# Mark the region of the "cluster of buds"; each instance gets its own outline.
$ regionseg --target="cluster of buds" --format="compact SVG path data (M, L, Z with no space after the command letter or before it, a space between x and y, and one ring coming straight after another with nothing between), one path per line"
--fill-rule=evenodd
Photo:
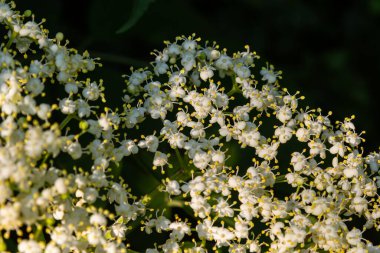
M225 250L232 252L380 252L380 247L374 245L363 235L366 230L380 230L379 170L380 153L365 154L360 145L364 140L356 130L351 117L334 123L319 109L299 108L299 103L304 97L280 87L281 72L269 64L259 70L254 67L259 58L247 45L244 51L230 54L215 43L202 43L195 35L177 37L174 42L166 42L164 50L152 52L155 58L150 67L133 70L128 76L121 110L105 107L104 84L85 77L87 72L94 70L98 60L69 48L61 33L50 39L48 33L29 11L21 14L15 10L14 4L0 1L0 20L6 35L6 41L0 46L0 251L14 250L37 253L84 252L110 253L131 251L140 247L127 238L128 233L138 227L151 237L162 233L168 237L145 249L147 253L202 252ZM168 196L168 206L175 206L183 211L171 216L149 207L150 197L137 198L115 169L125 157L135 155L142 150L152 154L152 169L160 169L163 176L162 184L154 191L161 191ZM147 134L133 137L133 132L154 121L158 128ZM242 165L230 163L232 147L238 147L241 152ZM290 154L284 162L279 158L282 153ZM363 220L353 224L352 219Z

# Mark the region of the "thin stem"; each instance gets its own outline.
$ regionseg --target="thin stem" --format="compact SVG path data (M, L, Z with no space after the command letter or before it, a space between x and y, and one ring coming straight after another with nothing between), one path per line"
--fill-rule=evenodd
M281 176L277 176L275 180L275 183L280 183L287 182L286 177L286 175L279 175Z
M45 164L50 155L49 153L46 153L41 163L41 165Z
M66 118L61 122L60 127L61 131L71 120L72 118L73 120L74 116L70 114L71 115L66 116Z
M232 84L233 82L233 86L232 89L226 94L229 96L230 96L236 93L240 93L242 92L237 82L236 81L236 77L234 74L231 78Z
M17 35L18 34L14 31L12 31L11 35L5 47L7 48L11 48L10 47L12 44Z
M236 93L241 93L240 89L235 87L234 87L226 94L229 96L230 96Z
M186 166L178 149L179 148L175 148L175 153L179 163L182 169L185 169L186 167Z
M60 126L60 130L61 130L72 120L70 119L76 118L72 115L68 115L61 123ZM46 162L50 155L49 153L46 153L41 163L42 166L45 162ZM78 137L84 133L86 132L81 132L83 133L80 133Z
M41 226L37 226L35 229L34 238L38 241L46 242L45 238L43 234L43 227Z
M145 207L149 207L150 204L153 199L154 199L155 195L159 193L162 186L164 186L165 185L161 182L150 192L143 197L143 200ZM141 222L143 218L141 217L140 217L135 220L132 223L129 227L130 228L127 232L126 230L126 235L130 234L133 230L134 231ZM181 169L171 176L171 179L178 179L181 175L185 174L186 170L182 169ZM184 209L187 207L183 204L181 207ZM174 204L178 204L180 203L176 203Z

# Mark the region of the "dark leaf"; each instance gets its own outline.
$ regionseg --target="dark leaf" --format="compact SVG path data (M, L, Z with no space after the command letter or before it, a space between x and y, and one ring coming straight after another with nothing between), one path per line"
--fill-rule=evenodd
M116 32L117 33L121 33L125 32L135 25L138 21L143 15L147 10L149 6L154 0L134 0L134 3L132 9L131 14L129 18Z

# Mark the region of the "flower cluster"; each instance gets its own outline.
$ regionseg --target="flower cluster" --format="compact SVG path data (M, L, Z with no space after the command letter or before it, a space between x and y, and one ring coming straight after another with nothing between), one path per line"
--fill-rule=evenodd
M255 79L254 72L255 61L259 58L247 45L244 51L228 55L226 49L220 50L218 45L206 43L202 45L194 35L189 37L178 37L173 43L167 42L165 49L153 53L156 57L151 69L137 69L127 79L127 103L124 121L129 128L141 125L145 117L160 120L163 126L158 135L152 134L139 142L139 147L154 153L153 164L162 168L164 173L169 169L170 159L160 148L167 150L167 146L183 154L186 161L180 164L183 170L191 171L191 175L179 180L168 177L165 181L165 190L175 202L182 201L185 210L197 219L196 225L177 216L173 221L163 216L146 219L144 230L148 233L154 231L158 233L167 232L170 238L163 244L146 252L177 252L184 247L190 252L205 252L209 249L227 248L231 252L318 252L322 251L339 252L380 252L380 248L373 245L363 237L363 231L373 228L380 229L380 214L378 190L380 181L374 177L379 174L379 154L375 153L365 156L359 145L364 141L360 134L356 131L351 118L347 118L342 122L331 123L329 115L323 115L320 110L298 108L299 101L305 99L297 93L291 94L279 85L280 73L271 66L263 67L258 73L262 80ZM235 141L246 155L240 158L252 160L251 165L246 168L228 165L228 148ZM285 169L277 162L281 147L292 141L299 143L299 150L294 151L288 159L289 168ZM360 217L366 220L359 229L349 224L353 217ZM282 187L294 189L285 197L278 194ZM186 241L193 240L193 246L183 243L185 237Z
M0 110L1 114L0 135L0 251L12 250L12 241L17 243L18 252L48 253L65 252L126 252L128 245L124 244L128 223L146 212L144 204L131 194L126 184L117 178L112 178L110 172L110 163L134 152L130 141L126 140L117 144L113 133L120 121L117 115L107 108L103 112L98 109L96 102L104 99L102 81L96 82L82 76L93 70L98 63L86 52L79 54L76 50L67 47L67 42L63 43L63 35L59 32L54 39L48 38L48 31L34 21L34 17L29 10L22 15L14 9L14 4L0 1L0 21L5 31L7 42L1 44L0 61ZM75 163L86 157L86 166L80 166ZM65 163L58 162L65 158ZM61 97L53 94L63 94Z
M127 77L121 110L105 107L104 87L102 81L93 81L84 76L100 64L86 52L82 54L68 47L61 33L50 39L47 32L28 10L23 15L15 10L14 4L0 1L0 22L4 28L7 41L0 46L0 252L16 248L20 252L92 252L103 253L126 252L140 247L127 238L127 234L139 226L145 235L153 236L157 233L168 235L166 239L145 250L149 253L162 252L205 252L220 250L235 252L380 252L380 247L374 245L363 235L366 230L380 230L380 201L378 190L380 186L380 153L365 154L360 145L364 140L352 124L353 117L331 123L331 113L324 115L320 109L299 108L298 104L304 97L280 87L281 72L269 64L259 70L254 66L259 58L247 45L244 51L230 54L215 43L202 43L195 35L177 37L174 42L166 42L164 50L152 52L155 58L150 67L133 70ZM163 182L154 192L161 191L169 197L167 205L179 207L183 212L170 216L149 206L152 194L138 198L114 169L125 157L135 155L142 150L152 154L152 170L161 169ZM148 134L133 136L131 129L140 129L153 120L159 128ZM245 162L240 165L229 162L232 147L238 146ZM285 162L280 159L281 153L290 153ZM352 224L353 218L361 221Z

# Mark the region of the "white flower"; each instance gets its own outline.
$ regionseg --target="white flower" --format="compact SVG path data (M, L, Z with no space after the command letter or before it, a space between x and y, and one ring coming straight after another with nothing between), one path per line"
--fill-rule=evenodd
M356 197L353 198L351 202L350 208L356 212L361 214L363 211L367 210L368 205L368 201L364 198L356 196Z
M315 156L319 154L322 159L324 159L326 156L326 151L325 153L326 146L321 142L317 138L317 140L309 142L308 145L310 149L310 155Z
M44 85L41 81L40 79L36 78L31 78L26 85L27 90L33 94L34 96L41 94L44 89Z
M18 245L18 249L20 253L42 253L43 251L43 250L40 244L37 242L33 240L22 240Z
M169 79L169 82L175 85L178 85L186 83L186 79L185 76L180 73L176 72L177 73L173 73Z
M100 95L100 91L98 85L96 83L92 82L87 87L83 89L82 93L85 98L89 100L94 101L98 99Z
M43 103L42 105L41 103L37 109L37 114L39 118L43 120L47 120L50 116L51 110L51 106L49 104L45 104Z
M6 230L12 230L17 229L21 224L20 209L20 205L21 204L17 203L12 205L8 204L0 208L0 227Z
M61 194L65 194L66 193L68 189L67 188L67 180L64 178L58 178L55 180L54 187L57 192L57 193Z
M246 78L250 77L251 73L250 69L246 66L243 65L239 63L234 66L234 70L237 76L242 79L246 79Z
M75 101L72 100L68 98L64 98L59 102L59 106L62 112L62 113L67 114L72 114L74 113L76 109L76 105Z
M190 227L185 223L183 222L172 222L169 226L170 230L172 230L172 232L170 234L170 238L174 240L180 241L184 238L185 234L186 234L190 235L191 233Z
M155 74L158 75L165 74L167 71L169 67L165 62L159 61L157 62L156 63L156 64L154 68Z
M57 246L53 243L48 243L45 248L44 253L61 253L61 251L58 246Z
M243 221L238 220L240 221L239 222L235 222L235 236L240 239L247 238L248 238L249 234L249 230L248 223Z
M283 123L285 123L291 119L292 115L292 113L290 108L286 106L281 106L283 107L280 107L276 114L277 119Z
M70 143L67 148L67 152L74 160L79 159L82 155L82 149L80 143L77 141L73 141L75 142Z
M218 201L217 205L213 208L217 214L221 217L225 217L225 216L229 217L233 217L234 213L234 211L230 206L228 202L224 199L222 198L220 198L216 201Z
M300 142L307 142L309 140L310 136L310 131L305 128L299 128L296 132L296 136Z
M159 253L159 251L155 248L150 248L146 249L145 253Z
M91 113L91 108L89 104L85 101L83 99L79 99L78 98L77 103L78 116L81 118L89 117Z
M362 231L356 228L354 228L346 234L346 238L349 244L350 243L352 245L357 246L361 243L362 237Z
M159 141L157 137L153 135L152 135L145 137L145 140L143 140L138 143L138 146L141 148L145 148L150 152L156 152L159 144Z
M212 236L213 238L216 242L217 246L227 246L229 242L235 238L235 237L234 233L229 230L225 228L219 227L212 227L211 230Z
M196 41L191 39L187 39L183 41L182 46L184 50L191 51L195 49L197 45Z
M113 225L112 226L112 234L117 237L120 238L125 238L125 234L126 234L125 232L127 231L127 227L125 225L116 223Z
M266 68L263 68L260 72L260 73L263 77L262 80L266 81L271 84L276 82L277 77L280 77L281 73L281 71L277 72L274 71L274 68L271 64L270 69Z
M195 166L200 169L204 169L208 166L211 159L210 155L204 152L197 152L194 157L193 160Z
M227 70L233 67L233 63L231 58L229 56L225 55L221 55L217 61L216 59L215 66L218 68L223 70Z
M261 249L258 243L254 241L255 242L251 242L249 245L249 251L255 253L260 253L261 251Z
M168 162L168 156L165 154L161 152L157 151L156 153L155 151L155 155L153 161L153 165L159 167L161 167L167 164Z
M67 242L72 239L71 233L70 232L68 228L61 226L56 226L51 234L51 238L56 244L61 245L65 244Z
M211 154L211 160L214 162L218 162L216 163L223 164L225 161L225 155L223 151L219 150L214 152Z
M164 231L168 230L171 223L170 220L163 216L159 216L155 221L155 224L156 230L159 234L160 233L163 231Z
M281 126L275 130L275 135L279 137L280 144L281 143L285 143L291 139L293 130L291 128L283 126Z
M357 169L356 168L348 167L346 168L345 168L343 172L344 174L347 178L358 177L359 173Z
M87 236L88 243L93 246L95 246L104 242L105 240L102 235L101 231L95 228L92 227L85 231Z
M311 206L306 206L305 209L306 212L315 215L313 216L318 216L323 214L324 213L328 210L328 203L326 199L324 198L315 198L312 202Z
M277 150L279 146L279 144L280 143L276 142L271 145L265 144L259 147L258 147L256 152L259 157L264 158L264 159L269 161L274 159L275 158L277 154Z
M1 22L5 19L9 17L13 14L13 12L9 6L8 4L4 3L0 3L0 22Z
M70 82L70 83L65 84L65 91L69 94L74 94L78 93L79 88L77 83Z
M213 68L209 66L207 66L203 67L200 71L200 77L203 81L207 81L207 80L212 78L214 75Z
M178 182L175 180L168 180L166 183L166 192L167 190L168 194L173 195L177 195L181 194L180 186Z
M95 214L91 215L90 219L90 223L96 226L106 226L107 222L107 220L103 215L98 213L93 213Z
M181 63L181 64L184 68L186 71L190 71L196 64L195 58L193 53L191 52L185 52L180 56L182 56Z

